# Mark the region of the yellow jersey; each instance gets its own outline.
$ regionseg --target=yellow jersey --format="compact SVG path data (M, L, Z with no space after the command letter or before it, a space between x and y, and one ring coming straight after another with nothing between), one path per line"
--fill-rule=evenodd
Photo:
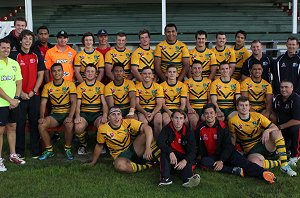
M226 47L222 50L217 50L216 47L212 49L212 50L216 57L216 59L218 63L219 66L221 62L225 61L229 63L229 64L234 63L236 63L236 59L234 50L232 48ZM220 72L218 67L215 78L216 80L219 76L220 78Z
M235 48L235 46L233 46L232 49L234 49L236 59L236 63L235 70L232 76L235 79L239 81L241 81L241 71L243 64L251 55L251 53L244 47L243 47L239 49Z
M179 81L174 85L169 85L166 80L165 82L164 82L160 84L163 89L165 99L165 103L167 107L171 110L175 109L179 109L180 107L181 102L181 98L187 98L188 93L188 89L186 85L183 83Z
M143 49L142 47L139 47L132 53L131 58L131 66L137 67L138 71L141 73L143 68L147 66L149 66L152 70L153 74L154 72L154 52L151 48L147 49Z
M157 83L153 82L149 88L145 88L142 82L139 82L136 86L136 97L139 98L139 102L141 106L145 109L153 110L156 106L156 99L159 98L164 98L164 95L162 87Z
M114 63L119 62L123 64L124 65L125 77L126 78L128 77L131 72L131 51L127 48L123 49L125 50L120 51L115 48L114 48L110 50L105 54L105 63L112 65L114 65Z

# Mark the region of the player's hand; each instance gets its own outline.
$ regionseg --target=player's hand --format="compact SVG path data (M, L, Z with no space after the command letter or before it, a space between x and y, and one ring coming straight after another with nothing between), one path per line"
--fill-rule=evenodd
M225 118L224 114L219 108L217 111L217 119L220 120L224 120Z
M188 114L195 114L197 112L192 108L188 108Z
M171 119L172 117L173 112L172 111L168 111L167 114L168 114Z
M33 95L34 97L34 92L32 91L30 91L28 95L28 96L30 99Z
M10 104L9 108L11 109L15 108L19 105L20 101L21 100L16 99L12 99L8 102L10 102Z
M64 121L64 123L72 123L73 122L73 118L69 117L67 117Z
M151 148L146 148L144 154L143 153L143 158L149 161L150 160L152 159L152 152Z
M217 161L212 165L214 166L214 170L217 171L219 171L223 169L223 162L221 161Z
M270 134L268 130L265 130L262 135L262 143L265 144L269 139L269 134Z
M146 118L148 122L151 122L154 116L152 113L147 112Z
M22 100L29 100L30 98L28 94L23 92L21 92L20 96Z
M74 123L77 124L81 122L82 122L82 121L81 117L77 117L74 119Z
M39 124L44 124L46 121L46 119L44 118L40 118L38 121Z
M127 113L126 118L129 119L133 119L134 118L134 114L132 115L128 115Z
M107 121L107 116L102 116L101 120L101 124L105 124Z
M188 162L184 159L180 161L174 168L178 170L182 170L186 165L187 163Z
M265 117L269 119L270 118L270 114L272 114L268 111L266 111L262 113Z
M174 153L175 152L171 152L169 156L170 158L170 164L175 165L177 165L177 159Z

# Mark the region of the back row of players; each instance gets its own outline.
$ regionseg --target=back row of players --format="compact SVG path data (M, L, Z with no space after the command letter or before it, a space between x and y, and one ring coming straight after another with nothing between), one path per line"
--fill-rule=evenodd
M97 126L107 122L108 109L117 106L121 109L122 116L128 118L137 118L144 123L153 124L154 136L157 138L163 126L168 125L174 111L180 109L189 112L185 123L190 123L191 128L195 129L202 115L202 109L204 105L211 102L215 105L218 120L230 119L239 122L246 120L239 119L235 110L235 101L242 95L249 97L252 110L261 113L276 123L277 119L272 110L273 96L270 74L272 74L275 94L280 94L280 82L282 87L293 87L298 90L300 58L295 54L298 47L298 38L290 37L287 41L287 53L279 57L276 66L274 61L263 53L260 41L252 41L251 46L252 54L243 46L247 34L243 31L237 31L236 36L236 45L232 48L226 47L226 35L220 32L216 34L216 47L211 50L206 48L207 34L203 31L198 31L195 36L197 43L196 48L188 51L186 45L177 40L177 27L173 24L168 24L165 28L166 40L158 44L154 52L150 47L150 33L146 30L139 31L140 46L131 54L130 50L126 48L126 34L118 33L115 48L109 49L107 42L107 31L102 29L98 31L99 45L96 51L93 47L95 41L92 33L84 33L82 40L84 49L77 54L74 50L67 45L68 35L64 30L57 33L57 43L53 48L47 41L49 34L47 27L39 27L38 32L39 40L32 49L34 34L28 30L19 31L18 26L23 23L23 30L26 26L26 21L16 20L15 25L16 29L11 33L14 39L18 37L21 42L21 46L13 46L14 42L11 42L13 52L9 55L20 63L23 78L22 83L22 91L16 95L16 100L20 99L21 113L21 118L17 125L17 152L23 157L25 148L24 133L26 115L28 112L32 137L39 132L45 143L46 150L38 159L43 160L54 155L53 149L47 129L64 124L66 128L65 135L66 141L65 148L67 159L73 159L71 148L74 116L75 131L80 141L79 154L86 154L85 128L90 124ZM234 123L231 127L233 134L236 126L238 140L246 154L261 140L262 134L257 128L264 122L263 128L268 128L267 121L261 122L265 118L254 114L251 119L255 134L248 123ZM40 115L38 111L39 107L38 92L43 80L44 70L47 83L44 87L41 96ZM298 148L299 142L292 141L292 159L296 160L299 154ZM36 141L32 141L32 156L38 156L40 152ZM52 110L49 116L45 117L46 105L49 99L52 105ZM22 163L22 159L11 156L11 160ZM281 130L292 126L280 123ZM45 56L46 71L40 53ZM73 84L74 79L80 83L77 87ZM162 82L160 85L155 82L158 78ZM184 77L190 77L183 84ZM133 77L136 81L136 85L131 81ZM249 138L244 138L245 134L249 134ZM105 82L106 86L99 81Z

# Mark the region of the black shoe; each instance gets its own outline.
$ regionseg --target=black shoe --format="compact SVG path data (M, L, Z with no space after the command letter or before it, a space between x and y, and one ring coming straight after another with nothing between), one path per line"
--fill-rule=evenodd
M171 185L173 183L171 179L169 178L162 178L160 181L159 185L157 186L164 186Z

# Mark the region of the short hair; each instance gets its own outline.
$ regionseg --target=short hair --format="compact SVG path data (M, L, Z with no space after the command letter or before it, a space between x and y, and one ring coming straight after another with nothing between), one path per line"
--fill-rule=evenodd
M85 32L87 33L84 33L81 39L82 44L84 45L84 39L89 36L91 36L93 40L93 43L95 43L95 38L93 34L94 33L89 32Z
M259 40L253 40L251 43L251 45L255 43L260 43L261 45L261 41Z
M203 30L200 30L196 32L195 35L195 39L197 39L197 36L200 35L205 35L205 38L207 38L207 32Z
M177 112L184 116L184 118L185 120L187 116L185 112L183 111L185 110L177 109L172 113L172 117L173 119L176 112L177 114Z
M177 32L177 27L174 23L170 23L166 25L164 29L165 33L167 29L169 27L174 27Z
M47 30L47 31L49 35L49 30L47 26L40 26L39 28L38 26L37 33L38 34L40 30L44 29Z
M97 69L94 63L88 63L85 68L85 72L87 68L87 67L91 67L95 69L96 72L97 70Z
M262 66L262 63L258 60L256 58L254 59L253 59L251 68L249 69L252 69L252 66L256 64L258 64Z
M113 65L112 71L113 70L117 67L121 67L124 71L124 64L120 62L115 62Z
M32 40L34 44L34 42L35 36L33 32L27 29L24 29L21 33L19 37L20 37L20 41L21 40L26 36L32 36Z
M192 67L194 64L200 64L202 67L202 63L198 60L194 60L192 63Z
M152 72L152 68L149 66L144 66L146 67L142 68L142 72L147 69L150 69Z
M242 34L245 38L246 40L247 34L245 31L241 30L240 30L236 32L235 37L236 38L238 34Z
M54 63L53 65L52 63L51 70L52 72L53 70L53 68L57 66L60 66L63 71L63 67L61 63Z
M114 109L118 109L119 111L117 112L121 112L121 111L120 107L119 107L115 105L113 105L113 106L109 108L108 115L110 115L112 113L114 112L110 110ZM122 115L122 114L121 113L121 115Z
M249 101L248 97L244 96L240 96L237 100L236 102L236 106L238 106L240 102L248 102L246 101L250 102Z
M216 113L216 106L212 103L208 103L204 105L202 111L202 113L204 113L206 109L210 108L214 108L213 109Z
M140 30L138 34L140 40L140 36L143 34L148 34L148 35L150 39L150 33L147 29L144 29Z
M115 35L121 37L126 37L127 36L125 32L119 32Z
M225 35L226 36L225 32L219 31L218 33L217 31L215 38L216 38L220 35Z
M280 83L280 84L284 82L286 83L290 83L292 86L293 87L294 87L293 82L287 79L283 79Z
M221 61L219 65L221 66L222 65L229 64L229 62L225 60L222 61L222 63Z
M0 44L3 43L11 44L10 40L6 38L2 38L1 40L0 38Z
M297 37L291 36L289 38L288 36L287 43L289 40L293 41L291 40L295 40L298 45L299 43L299 41Z
M23 17L17 17L14 22L14 26L15 26L17 21L21 21L25 22L26 27L27 26L27 22L25 18Z
M167 67L166 71L167 71L171 68L175 68L177 71L177 67L173 64L169 64Z

